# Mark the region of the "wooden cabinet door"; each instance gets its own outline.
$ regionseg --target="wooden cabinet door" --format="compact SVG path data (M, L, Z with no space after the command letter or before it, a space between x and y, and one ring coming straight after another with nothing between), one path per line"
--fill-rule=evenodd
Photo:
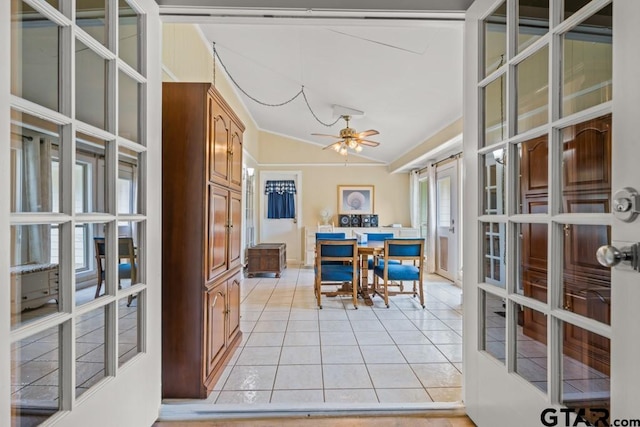
M209 109L209 139L208 143L209 147L209 180L216 183L224 185L228 185L229 181L229 169L228 158L230 149L229 145L230 130L231 122L229 117L214 99L208 97Z
M237 190L241 190L242 182L242 133L236 124L232 122L231 127L231 132L229 144L230 151L229 156L230 169L229 176L229 183L230 187Z
M235 276L228 280L227 284L228 324L228 331L227 342L230 343L236 336L240 329L240 288L241 272L239 271Z
M207 248L206 258L207 260L207 277L209 281L228 270L228 258L227 237L229 222L228 223L229 191L213 185L209 185L209 200Z
M242 198L241 193L238 193L231 191L229 197L229 239L228 243L229 247L229 269L239 266L241 262L241 241L242 219Z
M205 350L205 365L204 380L212 373L218 362L223 355L226 348L226 331L225 327L226 305L226 282L222 283L207 291L205 297L205 328L204 332Z

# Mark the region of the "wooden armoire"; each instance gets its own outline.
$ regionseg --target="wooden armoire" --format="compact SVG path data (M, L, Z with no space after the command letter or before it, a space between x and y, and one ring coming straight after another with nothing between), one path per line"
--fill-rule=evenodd
M562 129L563 154L562 163L562 211L568 213L610 213L611 185L611 114ZM607 226L565 225L563 231L562 305L564 309L610 325L611 306L610 302L610 269L599 264L595 255L598 248L610 242L610 233ZM523 143L521 147L520 174L521 211L528 214L547 213L549 204L548 171L548 158L549 144L545 135ZM543 302L547 302L547 226L538 224L523 225L521 237L523 242L522 265L522 281L524 295ZM565 322L563 346L564 353L573 358L608 375L610 367L609 340ZM546 318L542 314L526 308L522 320L524 334L542 342L547 342Z
M242 139L244 125L217 91L210 83L163 83L162 234L163 253L162 274L163 278L162 305L162 388L163 398L205 398L210 392L228 360L241 339L240 323L242 164Z

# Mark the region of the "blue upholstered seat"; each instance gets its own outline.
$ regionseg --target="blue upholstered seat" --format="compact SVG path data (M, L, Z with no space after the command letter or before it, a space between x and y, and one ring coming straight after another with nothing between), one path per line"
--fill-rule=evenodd
M357 243L355 239L320 239L316 241L316 261L314 269L315 273L314 289L317 300L318 307L322 308L321 295L328 295L335 296L340 295L351 295L354 307L357 309L357 294L359 270L358 263ZM322 286L327 284L332 285L334 289L331 291L322 291ZM351 286L343 286L348 282ZM336 285L340 285L339 289Z
M387 239L391 239L394 238L393 233L367 233L367 241L383 241ZM373 270L374 258L368 258L368 269ZM393 264L400 264L400 262L396 260L389 260ZM380 264L385 263L381 258L379 261Z
M389 308L389 295L402 294L413 294L414 298L419 292L421 306L425 308L423 287L424 251L424 239L385 239L384 258L385 263L374 266L374 292L383 296L385 304ZM406 292L403 290L401 281L413 281L413 289ZM382 278L383 293L380 293L378 289L378 278ZM400 286L400 291L389 292L389 286ZM392 264L391 261L397 261L401 264Z

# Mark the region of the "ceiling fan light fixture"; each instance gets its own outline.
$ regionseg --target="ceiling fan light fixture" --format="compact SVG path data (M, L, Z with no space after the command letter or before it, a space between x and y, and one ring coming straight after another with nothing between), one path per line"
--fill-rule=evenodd
M314 133L311 135L336 138L340 138L340 140L324 147L323 149L332 149L344 156L348 155L349 150L359 153L363 151L363 145L370 147L375 147L379 145L378 142L369 140L363 138L379 134L378 130L370 129L359 133L348 125L351 118L348 114L342 116L346 123L346 127L340 130L340 135L338 136L324 134Z

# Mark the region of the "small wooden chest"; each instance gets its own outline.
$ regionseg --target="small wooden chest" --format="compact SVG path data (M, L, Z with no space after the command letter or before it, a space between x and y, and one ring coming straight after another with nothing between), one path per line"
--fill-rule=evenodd
M252 277L257 273L275 273L275 277L279 278L284 268L286 268L286 243L262 243L255 246L248 248L248 266L247 273L248 277Z

